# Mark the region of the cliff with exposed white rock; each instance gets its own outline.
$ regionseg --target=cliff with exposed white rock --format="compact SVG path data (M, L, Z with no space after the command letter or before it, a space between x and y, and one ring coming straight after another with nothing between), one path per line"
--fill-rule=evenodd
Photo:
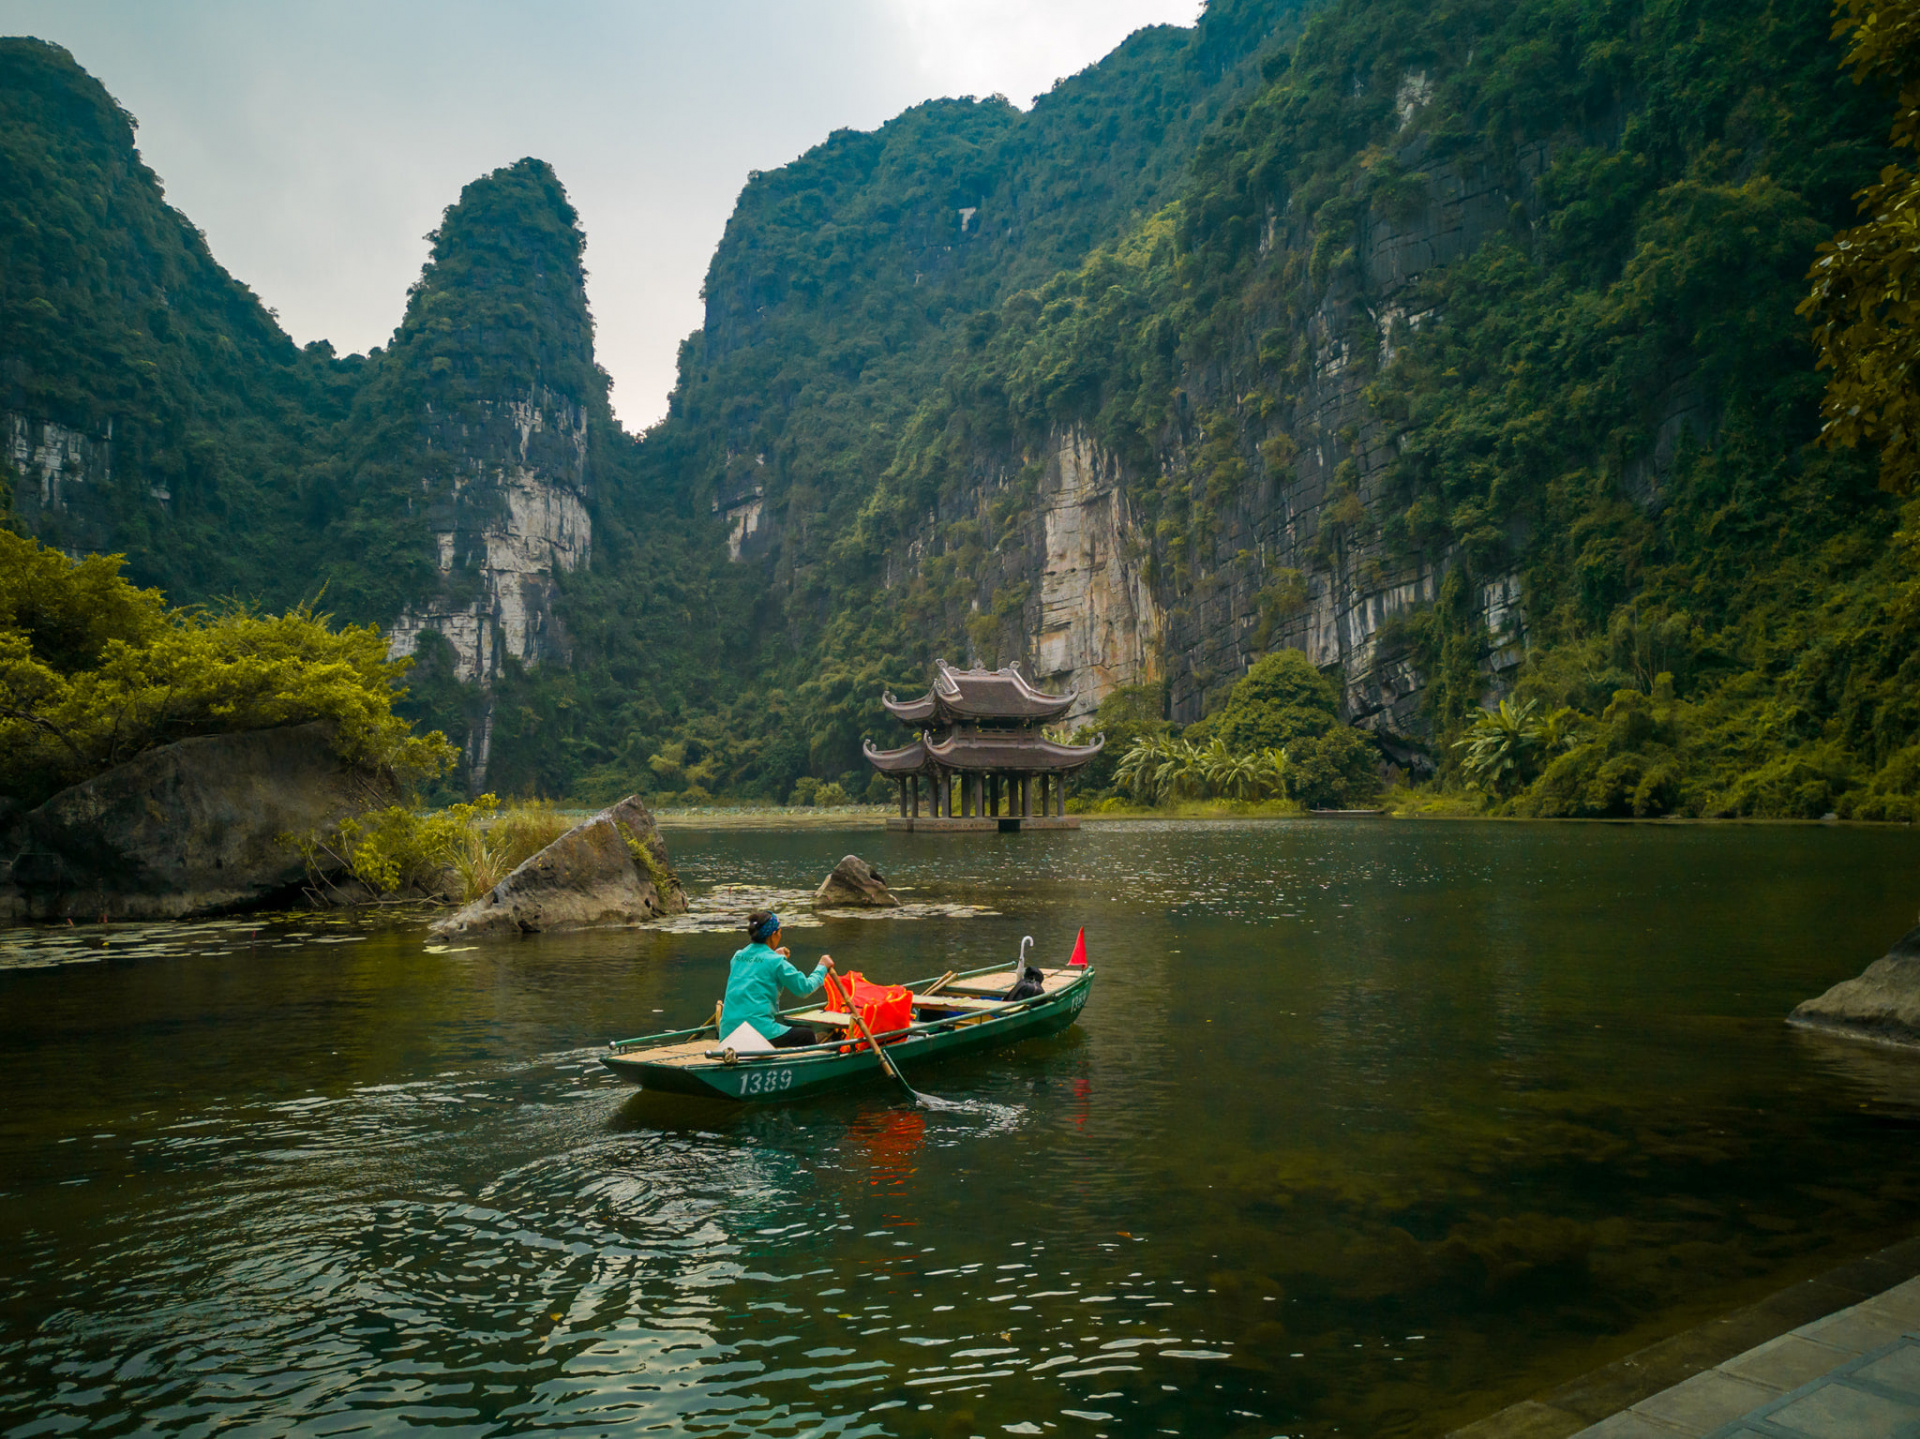
M975 456L975 482L956 505L931 515L888 570L895 585L951 549L952 521L959 517L990 531L1010 488L1038 466L1034 499L1017 513L1020 537L991 532L971 611L980 617L1019 599L1017 624L976 630L997 653L975 659L1022 658L1043 685L1077 691L1076 718L1086 716L1118 686L1165 682L1171 719L1189 723L1213 708L1258 655L1288 645L1342 678L1347 718L1376 734L1389 758L1424 767L1423 676L1392 632L1394 619L1435 603L1456 557L1405 559L1382 536L1390 431L1368 405L1367 384L1393 359L1395 342L1432 316L1408 310L1405 293L1424 270L1459 257L1508 225L1547 159L1542 145L1502 169L1472 158L1416 169L1420 207L1370 218L1355 246L1359 263L1329 283L1294 338L1305 376L1289 413L1264 427L1245 412L1245 360L1231 356L1183 375L1184 404L1162 439L1160 474L1174 487L1204 487L1206 467L1220 460L1214 427L1220 427L1247 477L1219 506L1204 546L1144 526L1128 491L1153 477L1131 472L1078 425L1054 427L1042 446L1007 457ZM1488 635L1480 666L1487 698L1497 697L1527 652L1526 599L1517 573L1476 580L1470 600ZM1276 266L1311 244L1306 230L1273 213L1260 243ZM1402 106L1417 109L1426 89L1412 79L1402 89Z
M556 575L585 565L591 554L591 521L586 507L589 417L585 408L542 386L517 399L482 406L479 423L429 427L440 449L458 454L456 471L428 517L443 589L432 599L403 611L392 626L391 655L412 655L424 631L444 635L454 651L454 673L460 681L492 681L507 658L528 666L569 657L552 613Z
M445 639L433 662L447 664L447 678L478 688L464 741L474 788L485 785L493 725L492 689L509 665L526 669L570 663L572 646L555 611L560 580L591 560L597 454L616 438L605 373L595 365L577 218L550 166L525 159L470 183L446 214L394 342L369 390L384 423L365 437L358 459L362 504L404 517L432 562L415 570L425 579L392 622L391 655L416 655L429 631Z

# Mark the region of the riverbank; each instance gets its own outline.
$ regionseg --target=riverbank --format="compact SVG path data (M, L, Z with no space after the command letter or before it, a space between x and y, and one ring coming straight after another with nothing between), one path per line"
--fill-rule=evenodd
M1581 1377L1452 1432L1447 1439L1652 1439L1656 1436L1701 1436L1763 1408L1776 1408L1834 1383L1920 1323L1920 1239L1916 1236L1779 1291L1762 1300L1648 1346Z

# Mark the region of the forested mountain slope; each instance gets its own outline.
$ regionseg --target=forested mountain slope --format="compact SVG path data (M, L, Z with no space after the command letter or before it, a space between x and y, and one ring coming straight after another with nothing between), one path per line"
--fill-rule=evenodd
M1887 159L1888 96L1843 76L1821 2L1479 0L1437 11L1403 0L1331 0L1312 13L1278 0L1215 0L1194 30L1148 29L1022 113L1001 101L929 101L871 134L839 133L782 170L751 176L708 274L706 325L684 345L670 416L638 442L611 425L579 276L581 237L556 176L531 160L475 182L450 211L391 348L362 359L296 349L162 199L108 97L53 47L5 41L0 109L0 373L20 523L71 548L126 548L135 576L187 600L238 591L281 603L290 577L326 577L344 614L381 620L418 651L415 708L466 742L473 777L510 790L785 795L803 774L864 786L859 737L887 733L877 691L916 683L933 657L1023 663L1041 679L1200 727L1259 654L1294 646L1338 679L1344 707L1403 766L1453 773L1462 728L1503 693L1536 707L1497 788L1512 807L1541 813L1908 813L1920 774L1911 565L1869 458L1815 447L1820 382L1796 307L1814 251Z
M158 183L134 152L132 119L62 50L33 41L0 40L0 425L17 513L38 535L72 550L125 549L140 579L192 597L265 588L285 599L275 577L300 571L306 534L299 501L328 426L345 414L361 361L337 361L324 344L298 350L257 298L218 267L198 230L164 203Z
M1906 813L1914 786L1913 617L1893 500L1875 489L1871 459L1814 448L1820 385L1797 306L1816 243L1852 217L1851 195L1886 162L1887 95L1841 75L1823 4L1475 4L1436 12L1391 0L1344 0L1319 10L1295 48L1265 57L1261 90L1203 137L1177 199L1072 267L973 316L936 392L919 402L855 519L809 546L820 564L790 580L796 601L826 614L814 681L820 712L857 726L877 656L907 662L940 647L988 661L1025 657L1041 676L1097 695L1117 685L1162 684L1173 720L1199 721L1262 650L1292 644L1343 676L1348 711L1409 765L1452 764L1451 741L1478 706L1512 687L1558 723L1506 788L1544 774L1512 802L1545 813Z

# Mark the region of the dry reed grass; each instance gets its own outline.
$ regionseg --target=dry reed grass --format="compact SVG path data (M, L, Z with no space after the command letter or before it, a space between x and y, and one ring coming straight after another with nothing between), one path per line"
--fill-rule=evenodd
M462 899L469 902L486 894L515 868L559 837L572 826L548 801L524 801L488 817L474 817L452 848L450 863L459 884Z

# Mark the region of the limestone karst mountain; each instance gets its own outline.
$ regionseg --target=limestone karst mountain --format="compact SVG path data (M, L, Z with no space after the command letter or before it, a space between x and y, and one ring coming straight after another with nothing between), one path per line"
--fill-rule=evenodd
M668 419L637 441L612 425L579 275L582 238L556 176L532 159L476 180L449 211L391 347L360 358L295 348L161 197L114 102L62 52L29 40L0 45L0 394L18 523L71 548L125 548L133 574L189 600L239 592L278 604L324 580L330 607L387 625L418 657L414 706L466 744L472 781L588 796L787 795L804 775L863 787L858 748L885 686L911 687L935 653L1022 664L1045 683L1202 727L1258 655L1291 645L1337 678L1345 709L1401 765L1444 768L1477 706L1516 688L1559 726L1517 808L1580 814L1905 812L1920 786L1913 599L1897 501L1874 491L1869 461L1815 446L1817 376L1795 308L1815 242L1851 217L1851 194L1886 162L1887 97L1842 76L1819 0L1753 10L1726 0L1639 0L1622 10L1520 0L1430 11L1407 0L1212 0L1193 29L1150 28L1021 112L999 99L929 101L871 133L839 132L782 169L749 176L708 275L706 324L685 342Z
M581 260L584 239L558 179L545 163L528 159L472 182L446 213L395 339L356 407L349 524L370 534L404 511L430 539L436 574L417 577L391 600L394 654L413 655L427 632L441 637L453 679L481 691L467 746L472 786L486 784L495 716L491 692L505 665L569 664L572 652L553 605L557 576L583 566L591 554L592 522L587 506L601 455L616 442L605 374L595 365ZM394 571L421 569L417 534L402 533L408 551L387 561Z

